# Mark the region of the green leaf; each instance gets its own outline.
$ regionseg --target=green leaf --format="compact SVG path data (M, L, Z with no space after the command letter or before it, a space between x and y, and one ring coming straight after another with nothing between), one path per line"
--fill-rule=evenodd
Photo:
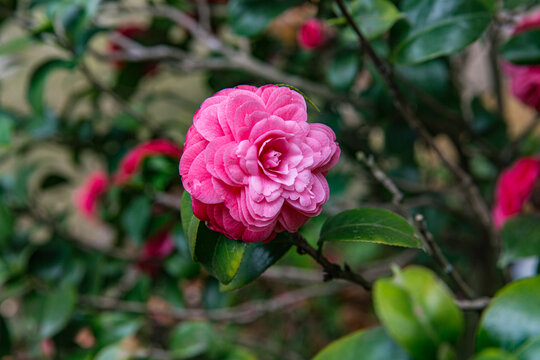
M0 357L11 354L11 339L9 329L7 326L7 324L2 316L0 314Z
M437 278L430 270L416 266L410 266L403 271L395 274L393 278L381 279L376 282L373 290L375 310L379 318L392 338L400 344L417 360L429 360L436 359L441 347L456 344L464 329L464 321L463 314L454 302L453 296L444 283Z
M14 226L15 218L11 211L2 203L0 203L0 250L4 246L8 244L11 236L13 232Z
M219 236L215 249L212 264L213 272L220 281L221 283L226 284L230 283L237 273L243 258L247 243L240 241L231 240L223 236Z
M520 8L518 7L526 8L531 7L537 4L537 0L503 0L503 5L504 9L511 9Z
M320 242L331 241L365 241L397 246L420 248L421 246L419 239L415 236L415 229L402 217L390 211L376 208L367 208L348 210L328 219L321 229Z
M280 233L271 241L267 243L256 243L248 244L243 257L242 261L234 278L228 285L221 286L221 290L226 291L237 289L253 281L265 271L269 267L279 260L290 248L292 244L287 233Z
M53 336L67 324L75 308L77 297L75 288L68 286L64 286L59 288L43 297L42 312L40 322L40 329L39 333L42 338L48 338Z
M229 23L235 33L250 37L256 36L262 33L273 19L289 8L300 4L303 0L275 0L271 1L265 0L230 0L228 5Z
M184 322L176 327L172 332L169 344L170 351L175 359L186 359L191 358L205 354L212 346L215 341L215 335L211 326L205 322Z
M27 35L24 35L19 37L12 39L0 45L0 56L12 54L24 50L29 46L33 44L35 40L31 36Z
M519 348L515 353L516 357L520 360L536 360L540 359L540 336L535 338L528 341Z
M11 144L12 134L13 134L14 124L11 118L3 114L0 114L0 147L5 146L7 146Z
M369 39L375 38L381 35L391 28L396 21L404 17L390 0L355 0L348 3L349 10L355 21L362 31L365 36Z
M192 202L190 195L187 191L184 191L181 200L181 215L182 225L186 235L193 260L197 261L195 250L196 246L197 236L200 220L193 215Z
M512 63L520 65L525 65L540 64L540 30L536 29L534 30L524 32L510 38L501 48L501 52L502 56Z
M130 359L128 351L124 350L121 344L114 344L101 349L95 356L94 360L126 360Z
M348 49L344 49L339 51L333 56L329 65L325 67L325 73L328 83L333 87L339 90L348 90L353 84L359 69L359 55L357 51L352 51Z
M147 228L151 217L151 212L152 202L145 196L139 196L132 200L122 215L121 219L124 229L129 236L139 244L142 244L145 237Z
M491 10L483 0L404 0L402 4L402 9L406 14L408 25L399 31L399 38L392 52L392 60L397 63L404 64L414 64L458 52L479 38L492 20Z
M519 360L516 357L500 349L488 349L473 358L473 360Z
M505 266L509 263L517 259L530 256L540 255L540 215L524 215L511 218L505 223L501 234L503 247L500 260L501 266Z
M406 360L410 359L407 353L392 340L387 334L382 327L377 327L372 329L357 331L339 339L331 343L315 356L312 360L357 360L361 358L363 360L380 360L384 359L399 360Z
M528 341L537 338L540 334L540 276L524 279L510 284L506 286L496 294L488 308L484 312L481 319L476 341L478 351L493 347L501 348L509 352L513 352Z
M30 80L27 93L27 99L33 110L36 114L43 115L46 108L44 96L46 85L46 81L49 75L56 70L61 69L73 69L76 64L75 62L61 59L54 59L46 61L37 67L32 74Z

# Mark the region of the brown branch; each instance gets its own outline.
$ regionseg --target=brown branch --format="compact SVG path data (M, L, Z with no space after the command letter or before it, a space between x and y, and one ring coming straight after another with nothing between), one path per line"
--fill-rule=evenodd
M218 322L230 322L244 324L254 321L266 314L284 309L288 309L312 298L318 297L327 296L333 293L342 286L334 283L332 284L320 284L304 288L283 293L269 300L250 301L234 307L208 310L204 309L185 309L181 308L157 309L151 309L145 303L117 300L119 299L84 295L80 296L79 300L82 305L105 311L116 311L146 315L150 317L159 316L163 316L175 321L198 320L206 320Z
M432 136L414 112L396 83L393 77L393 69L377 55L375 51L358 26L348 11L343 0L335 0L347 22L353 29L359 39L360 50L363 50L373 63L385 82L391 95L393 98L395 107L411 128L417 132L420 136L434 151L443 163L460 181L462 186L465 191L473 209L488 232L490 236L490 242L494 249L498 250L499 245L497 235L493 228L489 209L479 192L470 175L456 164L449 160L437 144Z
M373 285L360 274L353 272L346 263L342 269L342 267L329 261L322 253L309 244L305 238L300 233L292 233L291 238L292 242L296 245L297 249L300 254L306 254L313 258L318 263L322 266L325 272L324 277L324 281L328 281L332 279L342 279L360 285L366 290L370 291Z

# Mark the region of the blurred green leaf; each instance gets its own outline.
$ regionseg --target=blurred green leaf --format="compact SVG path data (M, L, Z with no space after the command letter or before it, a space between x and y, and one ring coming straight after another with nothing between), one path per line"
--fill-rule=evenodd
M395 22L404 16L395 6L391 1L385 0L354 0L348 2L349 10L355 21L362 31L365 36L369 39L375 38L381 35L391 28Z
M402 217L390 211L376 208L359 208L345 211L328 219L321 229L320 242L333 241L365 241L397 246L420 248L421 246L419 239L415 236L415 229Z
M315 356L312 360L356 360L360 358L361 353L361 360L380 360L384 359L399 360L406 360L410 359L407 353L389 337L382 327L377 327L370 329L357 331L339 339L331 343Z
M40 64L33 72L30 78L27 94L27 98L30 105L36 114L43 115L46 108L44 96L46 85L46 81L52 72L61 69L73 69L76 65L75 61L59 59L51 59Z
M172 332L169 344L171 352L176 359L186 359L191 358L205 354L211 347L215 340L215 335L211 326L205 322L184 322L176 327Z
M485 349L494 347L503 349L512 353L527 342L540 336L540 276L524 279L510 284L506 286L496 294L491 303L482 315L477 336L476 343L477 351L481 351Z
M130 314L110 312L96 316L92 319L93 323L93 328L96 338L98 346L104 346L112 344L122 340L123 339L136 333L140 329L142 322L139 317Z
M540 215L524 215L514 217L505 222L504 226L501 233L502 241L502 249L500 261L501 266L505 266L510 262L520 258L536 255L540 255Z
M481 0L457 0L453 1L443 0L403 0L402 5L402 11L406 13L406 17L408 24L399 30L399 38L392 52L393 61L400 64L414 64L454 53L459 51L479 38L491 21L491 8L493 4L489 6Z
M0 147L5 146L7 146L11 144L12 136L14 128L14 125L10 118L2 114L0 114Z
M464 321L463 314L454 302L453 296L444 283L437 278L430 270L416 266L411 266L402 271L397 272L393 278L381 279L374 284L374 304L377 315L392 338L400 344L417 360L429 360L436 359L441 346L455 345L464 330Z
M193 215L192 205L192 201L190 195L187 191L184 191L182 195L181 202L181 213L182 225L186 235L192 257L196 261L198 260L195 252L196 246L197 236L200 220Z
M503 350L499 349L488 349L473 358L472 360L519 360L519 359Z
M540 336L535 338L528 341L521 346L515 353L516 357L520 360L535 360L540 359Z
M35 39L28 35L25 35L12 39L0 45L0 56L8 55L19 52L24 50L35 42Z
M13 233L15 218L11 211L2 203L0 201L0 249L7 245Z
M531 7L537 4L537 0L503 0L503 7L506 9L513 9L521 7L524 8Z
M98 352L94 358L94 360L126 360L130 359L129 352L123 349L121 344L113 344L102 349Z
M68 246L57 241L53 241L37 248L30 257L28 263L28 274L35 276L41 280L57 283L66 275L67 266L71 256L73 255Z
M221 287L222 291L227 291L236 289L248 284L254 280L264 272L269 267L278 261L290 249L292 242L290 241L288 233L280 233L274 239L267 243L252 243L247 245L243 258L236 275L230 283Z
M273 19L289 8L300 4L303 0L276 0L272 1L264 0L230 0L228 5L229 23L235 33L250 37L256 36L262 33Z
M337 52L332 58L329 64L325 68L325 73L328 83L333 87L340 90L348 90L353 84L359 69L359 55L357 51L352 51L348 49L344 49Z
M6 322L2 316L0 314L0 357L4 356L5 355L11 355L11 336Z
M59 331L68 323L75 308L77 298L77 294L75 288L68 286L63 286L42 297L42 312L40 320L40 329L39 333L42 338L48 338L54 336Z
M142 244L146 234L147 227L151 217L152 202L145 196L138 196L131 201L123 213L121 219L124 229L129 236L139 244Z
M520 65L529 65L540 64L540 30L536 29L537 30L526 31L510 38L501 48L501 52L502 56L512 63Z

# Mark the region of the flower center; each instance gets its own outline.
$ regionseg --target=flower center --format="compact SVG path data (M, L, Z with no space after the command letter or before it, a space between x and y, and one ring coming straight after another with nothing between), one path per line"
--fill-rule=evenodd
M272 150L266 152L262 154L261 158L261 162L264 168L267 169L271 169L276 167L280 164L281 160L281 157L282 153L278 151L272 149Z

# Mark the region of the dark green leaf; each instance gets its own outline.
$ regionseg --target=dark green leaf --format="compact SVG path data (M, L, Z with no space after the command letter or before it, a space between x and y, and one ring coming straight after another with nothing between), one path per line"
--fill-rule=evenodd
M43 191L43 189L47 189L68 183L68 179L64 176L55 174L51 174L44 178L41 183L40 187Z
M184 359L191 358L202 355L210 349L215 340L215 335L212 328L208 323L202 322L184 322L174 329L171 335L169 345L171 352L175 359Z
M397 272L393 278L381 279L374 284L374 303L376 312L391 337L404 347L416 360L429 360L436 359L441 347L455 345L464 329L464 316L454 302L453 296L444 283L437 278L430 270L421 267L411 266L402 271Z
M502 266L506 266L510 262L520 258L537 255L540 255L540 215L524 215L520 216L514 217L505 222L501 235L503 244L503 247L500 261Z
M192 205L192 201L190 195L187 191L184 191L182 196L181 203L181 213L182 225L186 235L191 253L193 260L197 261L197 259L195 251L196 247L197 236L200 220L193 215Z
M385 0L354 0L348 2L349 10L355 21L362 31L365 36L369 39L375 38L381 35L392 27L395 22L404 16L395 6L391 1Z
M253 37L262 33L273 19L286 10L291 7L300 4L303 0L276 0L272 1L264 0L230 0L228 5L229 7L229 23L236 34Z
M12 135L14 127L14 124L11 118L5 115L0 113L0 147L5 146L7 146L11 144Z
M279 260L290 248L292 244L287 233L282 233L277 235L275 239L267 243L256 243L248 244L241 263L238 269L237 273L232 282L225 286L220 288L225 291L237 289L249 283L254 280L264 272L269 267Z
M516 357L500 349L488 349L473 358L472 360L519 360Z
M348 49L341 50L343 51L338 51L332 59L329 65L325 69L326 79L331 86L337 89L347 91L354 82L359 69L359 55L357 51L352 51Z
M540 276L524 279L510 284L505 287L496 294L488 308L484 312L481 319L476 341L478 351L493 347L501 348L509 352L513 352L528 341L537 338L540 334Z
M320 238L320 242L331 241L366 241L390 245L419 248L421 245L419 240L415 234L415 229L402 217L390 211L376 208L360 208L358 209L348 210L328 219L322 227Z
M491 21L491 8L484 2L480 0L457 0L453 1L443 0L404 0L401 8L406 14L409 25L406 29L400 29L400 37L392 53L392 58L394 62L402 64L410 64L422 62L459 51L479 38Z
M121 217L123 228L129 236L138 243L141 244L145 238L146 232L151 216L151 212L152 202L145 196L139 196L131 201Z
M28 88L27 97L28 101L35 113L40 115L44 114L46 108L44 96L46 85L46 81L49 75L54 71L60 69L71 69L75 67L75 62L61 59L52 59L44 62L35 69L31 76Z
M0 56L12 54L24 50L29 46L34 43L35 40L29 35L24 35L19 37L18 37L8 41L0 45Z
M4 356L5 355L11 355L11 338L10 334L9 329L7 326L7 324L2 316L0 314L0 357Z
M528 341L519 348L515 353L516 357L520 360L536 360L540 359L540 336L535 338Z
M394 342L380 326L372 329L357 331L333 342L316 355L312 360L357 360L361 358L363 360L380 360L384 359L393 360L406 360L410 359L407 353Z
M537 0L503 0L503 7L506 9L513 9L521 7L524 8L531 7L537 4Z
M67 324L74 310L77 299L77 295L75 289L69 286L63 286L50 293L43 297L42 314L40 321L40 334L42 338L48 338L53 336Z
M4 204L0 203L0 250L4 246L8 244L14 228L14 224L15 218L11 212Z
M503 57L514 64L525 65L540 64L540 30L533 30L524 32L512 37L502 46L501 51Z

